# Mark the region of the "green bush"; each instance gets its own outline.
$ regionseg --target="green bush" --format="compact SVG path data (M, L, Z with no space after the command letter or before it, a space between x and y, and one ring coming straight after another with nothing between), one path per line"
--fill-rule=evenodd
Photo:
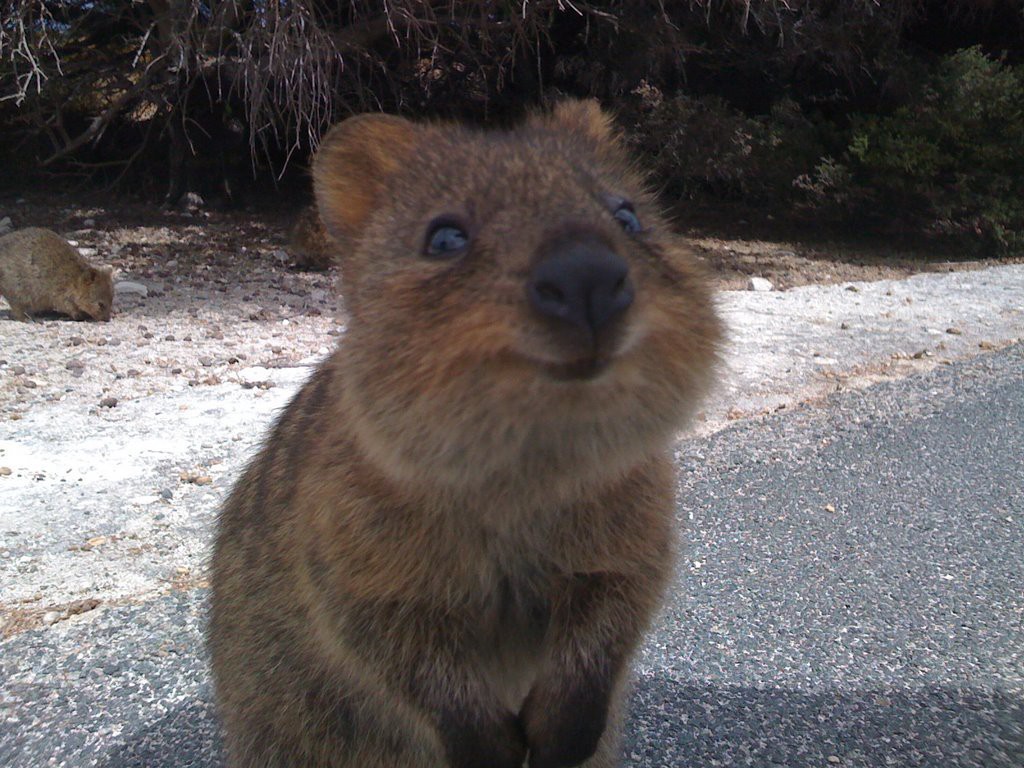
M632 94L638 99L635 115L626 115L631 140L669 196L689 198L704 195L720 199L750 202L779 202L792 197L792 183L797 176L810 171L823 152L818 129L792 100L783 99L776 103L768 115L750 117L717 96L697 98L682 94L666 97L655 87L645 83Z
M847 150L840 161L825 157L813 173L798 180L797 185L819 202L835 202L886 219L898 217L936 232L967 237L992 254L1018 252L1024 249L1024 70L985 56L978 48L966 48L941 60L907 103L887 116L854 116Z

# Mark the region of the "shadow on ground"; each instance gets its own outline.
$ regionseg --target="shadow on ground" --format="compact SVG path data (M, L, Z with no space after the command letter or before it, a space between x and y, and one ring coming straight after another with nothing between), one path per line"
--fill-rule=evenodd
M936 687L910 691L859 691L810 694L768 688L675 682L660 676L645 676L636 683L624 766L640 767L783 766L790 768L827 768L831 766L950 768L1018 768L1024 764L1024 703L1019 698L970 688ZM215 768L223 764L215 717L208 690L202 699L190 702L128 737L129 742L98 763L106 768Z

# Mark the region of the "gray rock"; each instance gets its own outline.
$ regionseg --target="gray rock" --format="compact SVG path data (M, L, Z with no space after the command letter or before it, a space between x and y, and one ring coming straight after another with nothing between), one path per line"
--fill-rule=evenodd
M120 281L114 284L115 294L134 294L145 298L149 292L148 287L141 283L130 281Z
M206 202L198 193L190 192L183 196L179 204L180 208L187 211L193 212L206 206Z
M768 280L764 278L755 276L750 278L748 284L748 289L757 292L769 292L774 290L774 285Z

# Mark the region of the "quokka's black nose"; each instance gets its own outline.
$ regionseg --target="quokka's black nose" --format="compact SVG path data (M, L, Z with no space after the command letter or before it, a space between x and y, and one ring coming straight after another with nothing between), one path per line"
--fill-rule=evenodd
M624 312L632 303L634 294L627 263L600 241L589 240L573 241L559 247L550 255L538 262L530 273L527 289L529 300L536 311L547 317L560 320L596 335Z

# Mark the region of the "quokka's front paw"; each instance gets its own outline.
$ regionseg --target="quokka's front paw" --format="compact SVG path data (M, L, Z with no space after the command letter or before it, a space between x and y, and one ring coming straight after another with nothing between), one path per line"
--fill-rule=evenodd
M599 681L579 681L562 687L554 685L540 685L531 692L523 706L521 716L530 750L529 768L570 768L581 764L594 754L606 726L608 706L607 687Z

